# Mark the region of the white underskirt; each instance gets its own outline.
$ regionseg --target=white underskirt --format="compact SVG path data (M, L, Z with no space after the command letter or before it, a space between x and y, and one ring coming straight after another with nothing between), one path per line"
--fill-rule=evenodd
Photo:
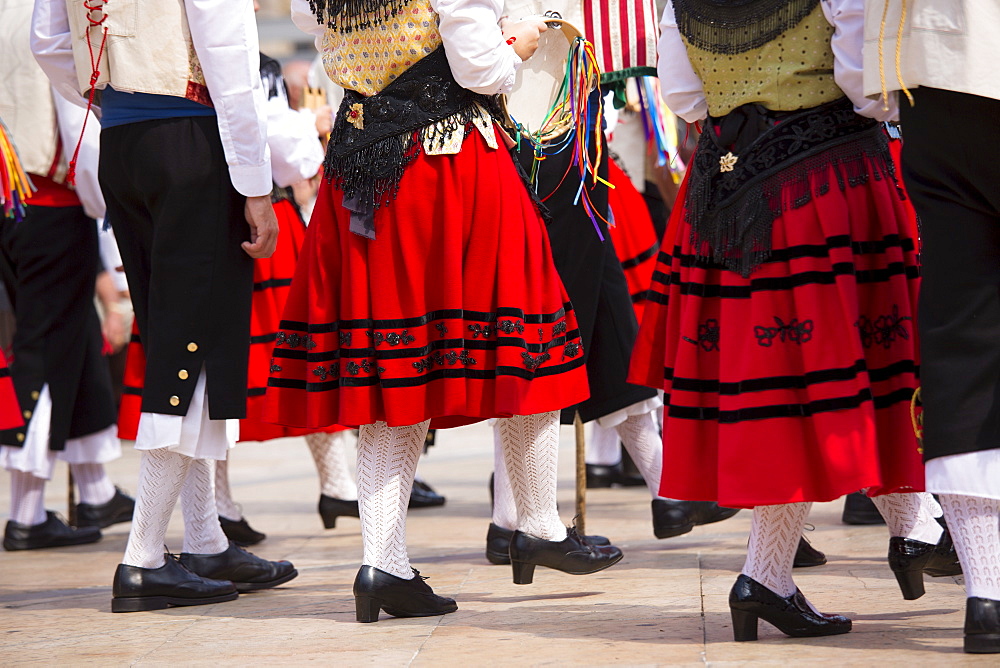
M51 480L57 459L72 464L98 463L103 464L121 457L121 447L116 424L99 431L79 438L66 439L64 451L53 451L48 448L51 423L52 403L48 385L44 384L41 390L28 426L23 447L0 446L0 465L6 469L24 472L45 480Z
M1000 499L1000 448L938 457L930 460L926 463L925 474L927 491L938 494L950 494Z
M659 394L646 400L640 401L614 412L596 419L597 424L606 429L611 429L624 422L628 417L636 415L642 415L653 412L663 406L663 402Z
M189 457L201 459L226 460L229 448L233 448L239 437L239 419L210 420L206 387L206 374L203 367L199 374L191 401L186 415L180 416L146 412L141 412L135 446L136 450L151 450L164 448Z

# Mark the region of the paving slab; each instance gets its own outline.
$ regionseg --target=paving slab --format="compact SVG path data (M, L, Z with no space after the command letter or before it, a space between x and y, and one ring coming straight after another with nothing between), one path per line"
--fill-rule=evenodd
M396 620L384 614L377 624L356 624L351 588L361 555L359 523L356 518L340 518L336 529L324 530L315 508L320 488L304 439L283 439L263 444L240 444L231 456L232 491L253 526L269 535L253 552L269 559L292 559L301 575L281 588L244 595L229 603L132 614L111 614L111 578L127 541L128 524L111 526L100 543L68 548L0 554L0 665L5 666L284 666L705 666L785 666L813 661L834 665L998 666L997 657L964 655L961 650L965 597L960 578L927 578L927 595L916 601L904 601L886 564L887 533L884 527L849 527L839 523L840 503L814 505L808 538L829 557L829 565L797 571L796 583L821 610L847 614L855 621L852 633L829 638L791 639L761 622L759 642L734 643L726 596L742 564L750 522L749 512L665 541L652 536L648 493L640 488L590 490L586 532L607 535L625 550L623 562L599 574L578 577L538 568L533 585L512 585L510 568L490 565L483 556L489 517L487 482L492 466L492 433L484 424L438 432L438 443L421 461L418 473L449 499L445 507L411 511L407 529L412 561L438 593L458 599L459 612L441 617ZM567 522L573 513L573 432L564 427L561 444L560 508ZM139 455L127 446L123 458L108 465L114 481L133 490ZM66 512L66 467L61 464L46 490L47 508ZM178 509L167 534L168 547L181 551L182 521ZM9 477L0 473L0 517L9 511Z

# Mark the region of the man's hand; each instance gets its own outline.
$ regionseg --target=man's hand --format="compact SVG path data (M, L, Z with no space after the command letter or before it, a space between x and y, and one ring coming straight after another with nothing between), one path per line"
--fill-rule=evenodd
M278 239L278 224L269 195L246 198L245 215L251 230L251 241L242 243L243 250L253 258L266 258L271 256L275 251Z
M500 25L504 38L508 40L514 37L514 41L511 45L520 59L524 61L530 58L538 48L540 34L546 31L548 27L544 21L536 19L525 19L520 21L502 20Z

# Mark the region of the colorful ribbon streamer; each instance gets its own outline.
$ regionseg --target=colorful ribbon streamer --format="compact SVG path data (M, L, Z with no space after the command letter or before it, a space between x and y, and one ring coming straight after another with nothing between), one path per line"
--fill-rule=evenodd
M4 217L18 222L22 220L25 214L25 202L35 191L34 185L23 168L7 127L0 118L0 206L3 210Z

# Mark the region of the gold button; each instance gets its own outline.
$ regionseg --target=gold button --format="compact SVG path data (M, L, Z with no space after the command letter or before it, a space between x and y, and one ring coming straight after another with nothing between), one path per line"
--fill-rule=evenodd
M17 442L24 442L25 438L25 434L23 433L17 433L16 438Z
M26 411L23 411L23 415L24 419L29 420L32 416L32 411L28 410L24 410Z
M192 353L197 351L198 349L198 345L194 342L190 342L187 346L187 350Z
M31 395L32 400L38 400L39 396L40 396L38 391L32 391L30 397Z
M169 402L172 406L176 407L180 404L180 400L178 396L175 395L170 397Z
M182 380L186 380L189 378L189 374L187 370L183 369L181 369L178 373L178 378Z

